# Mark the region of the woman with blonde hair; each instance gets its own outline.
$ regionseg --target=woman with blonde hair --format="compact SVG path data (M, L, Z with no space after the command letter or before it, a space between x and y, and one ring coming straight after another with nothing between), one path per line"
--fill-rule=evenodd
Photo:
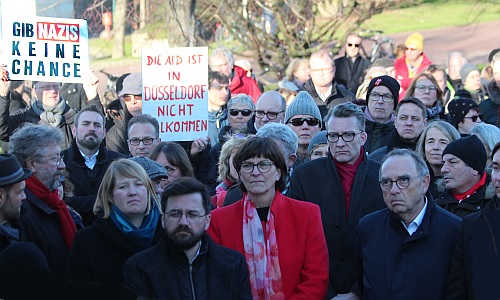
M66 268L68 278L73 280L123 286L123 267L126 260L132 255L157 243L163 235L163 231L160 220L161 211L154 187L145 170L137 163L128 159L120 159L113 162L106 171L100 186L94 206L94 212L97 216L94 224L78 232L75 237Z
M281 81L279 83L279 87L283 87L293 91L302 91L305 83L310 79L309 61L307 59L299 58L293 58L286 69L285 73L286 77Z

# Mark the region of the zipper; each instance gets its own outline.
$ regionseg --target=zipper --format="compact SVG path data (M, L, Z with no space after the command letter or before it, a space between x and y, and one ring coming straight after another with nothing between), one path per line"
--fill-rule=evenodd
M193 300L196 300L195 292L194 287L192 273L192 264L189 264L189 273L190 279L191 289Z

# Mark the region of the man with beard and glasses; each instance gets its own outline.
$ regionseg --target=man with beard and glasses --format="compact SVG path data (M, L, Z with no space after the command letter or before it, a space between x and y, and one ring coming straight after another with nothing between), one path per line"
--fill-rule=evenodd
M96 198L97 192L103 177L111 162L117 159L127 157L123 154L106 149L103 141L105 136L106 131L104 127L105 119L100 109L96 106L88 106L80 111L76 116L72 130L74 138L70 147L62 153L69 177L69 181L74 185L74 191L65 191L65 199L66 203L75 209L82 217L84 225L88 226L92 224L95 218L93 212L93 208Z
M134 255L128 259L124 267L125 287L137 293L139 298L156 299L252 299L248 276L247 265L243 256L237 252L215 244L206 234L211 219L210 208L210 196L205 186L196 179L185 177L175 181L163 191L161 199L161 205L165 210L161 221L165 231L165 236L155 246Z
M58 274L63 273L77 228L75 224L76 216L71 213L66 205L59 197L58 190L62 173L65 167L64 161L60 155L64 139L63 133L59 129L46 125L35 125L27 123L22 127L15 131L10 140L10 151L19 161L23 167L29 169L33 175L25 180L26 184L26 199L22 201L23 213L19 220L21 241L32 242L37 245L47 259L51 273Z

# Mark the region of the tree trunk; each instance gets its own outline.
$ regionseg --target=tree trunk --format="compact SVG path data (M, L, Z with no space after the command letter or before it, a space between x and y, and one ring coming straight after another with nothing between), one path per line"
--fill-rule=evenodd
M112 48L112 59L124 57L124 50L125 30L125 26L126 8L127 0L116 0L115 9L113 19L113 40L114 44Z
M194 39L195 26L194 11L196 0L169 0L169 8L167 18L167 24L169 35L168 39L170 47L180 47L195 46L195 37Z

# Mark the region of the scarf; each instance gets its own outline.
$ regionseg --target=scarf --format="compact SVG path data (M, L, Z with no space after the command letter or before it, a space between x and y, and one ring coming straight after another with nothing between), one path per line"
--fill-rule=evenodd
M226 179L216 187L216 200L215 207L218 208L222 207L228 190L233 186L234 186L235 183Z
M483 172L483 174L479 182L475 184L472 188L467 191L463 193L457 194L453 194L454 197L459 203L468 198L472 195L478 190L485 185L486 181L486 172Z
M441 114L442 114L443 110L442 106L437 103L435 103L437 104L430 108L426 108L427 115L427 119L429 120L434 119L439 119Z
M112 205L112 213L110 214L110 218L120 231L131 241L142 249L146 249L151 246L152 241L157 227L159 216L159 211L156 204L151 204L154 206L151 210L149 214L144 216L140 228L136 228L130 221L127 216L120 211L115 205Z
M262 299L267 300L284 299L283 286L281 279L281 274L278 257L278 248L275 227L275 219L271 210L267 217L267 222L261 222L255 206L245 193L243 200L243 230L244 254L249 270L252 295L253 299Z
M36 114L39 115L41 120L49 124L54 127L58 127L62 122L64 118L63 114L66 108L66 103L61 96L59 103L54 106L48 106L44 105L41 101L36 100L32 101L32 107Z
M356 174L358 168L362 161L364 157L364 147L362 147L358 158L356 162L352 165L345 163L337 162L334 158L334 162L339 174L340 180L344 195L345 201L345 208L346 218L348 218L349 209L350 205L350 200L352 192L352 188L353 184Z
M387 145L387 152L389 152L394 149L398 148L407 149L415 151L418 139L417 140L413 142L405 140L402 139L398 134L396 129L395 129L391 132Z
M63 237L69 249L71 249L73 241L74 236L76 232L76 228L75 223L72 218L65 203L60 199L58 194L58 190L51 191L41 182L34 176L30 176L25 180L27 189L33 193L36 197L46 204L57 213L60 223L59 227L61 231Z
M5 237L10 241L19 241L19 229L11 226L10 223L6 222L8 223L2 224L0 226L0 236L4 236Z
M375 121L369 112L368 108L366 108L365 110L364 108L364 113L365 119L370 121L373 122L381 123L381 122ZM394 113L391 113L390 117L385 121L381 124L388 124L393 123L394 119Z

